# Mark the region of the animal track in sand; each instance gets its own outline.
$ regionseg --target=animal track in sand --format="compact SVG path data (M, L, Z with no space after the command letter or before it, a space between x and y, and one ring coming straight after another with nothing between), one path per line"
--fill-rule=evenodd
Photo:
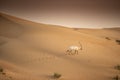
M42 63L43 64L51 64L52 62L52 64L56 62L56 60L60 59L57 57L57 56L45 53L41 53L37 56L35 56L33 55L32 57L32 54L29 60L25 60L25 63L29 64L33 63L32 64Z

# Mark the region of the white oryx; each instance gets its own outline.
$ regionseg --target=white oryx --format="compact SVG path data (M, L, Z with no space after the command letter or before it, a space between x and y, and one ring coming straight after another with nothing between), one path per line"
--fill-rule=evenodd
M79 50L82 50L82 46L80 42L79 41L80 46L70 46L67 50L66 52L68 52L66 53L70 55L71 54L78 54Z

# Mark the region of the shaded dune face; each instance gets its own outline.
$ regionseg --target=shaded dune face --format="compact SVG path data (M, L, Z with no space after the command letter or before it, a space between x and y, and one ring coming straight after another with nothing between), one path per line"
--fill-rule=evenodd
M64 80L110 80L110 78L117 74L117 71L112 68L117 64L119 64L120 58L120 45L116 44L115 40L120 38L118 35L120 35L119 29L110 29L112 30L106 29L95 30L87 29L74 29L57 26L36 23L24 20L14 17L3 14L0 14L0 67L2 67L5 71L6 75L4 75L0 74L0 79L4 80L8 79L9 80L52 80L51 76L52 76L54 72L58 72L62 75L61 79ZM71 45L80 46L79 41L82 45L83 50L80 50L77 55L66 55L66 51ZM110 40L105 39L105 37L109 37Z
M24 32L24 27L21 25L10 20L6 18L1 15L0 16L0 35L6 37L10 37L14 38L19 36L23 34Z

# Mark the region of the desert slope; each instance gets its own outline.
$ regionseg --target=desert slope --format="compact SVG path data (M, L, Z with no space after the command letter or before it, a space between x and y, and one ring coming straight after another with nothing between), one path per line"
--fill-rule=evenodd
M12 16L6 15L1 13L0 16L0 66L5 69L4 70L6 74L7 75L4 75L0 74L0 78L3 80L55 80L50 77L55 71L63 75L62 76L60 80L109 80L117 74L118 74L118 71L113 68L115 65L120 64L120 45L118 45L115 41L116 39L120 39L119 34L120 36L120 32L115 30L102 29L98 30L86 29L76 29L61 27L59 26L42 24L20 19ZM72 45L76 45L79 46L78 42L80 41L83 47L83 51L79 51L79 55L66 55L66 51L68 47ZM111 39L109 40L105 39L105 37L109 37Z

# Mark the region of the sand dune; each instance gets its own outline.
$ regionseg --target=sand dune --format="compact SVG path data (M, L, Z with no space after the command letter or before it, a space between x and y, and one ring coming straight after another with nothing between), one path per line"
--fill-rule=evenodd
M111 80L114 76L118 74L118 71L114 69L114 65L120 64L120 45L118 45L115 41L116 39L120 39L120 33L119 28L117 29L75 29L51 25L42 24L29 21L20 19L15 17L0 13L0 65L4 70L6 74L7 75L4 75L0 74L0 79L3 80L55 80L50 77L54 72L58 72L63 76L59 79L62 80ZM83 51L79 51L79 55L66 55L66 51L68 47L72 45L76 45L79 46L78 42L80 41L83 47ZM106 37L110 37L110 40L107 40Z

